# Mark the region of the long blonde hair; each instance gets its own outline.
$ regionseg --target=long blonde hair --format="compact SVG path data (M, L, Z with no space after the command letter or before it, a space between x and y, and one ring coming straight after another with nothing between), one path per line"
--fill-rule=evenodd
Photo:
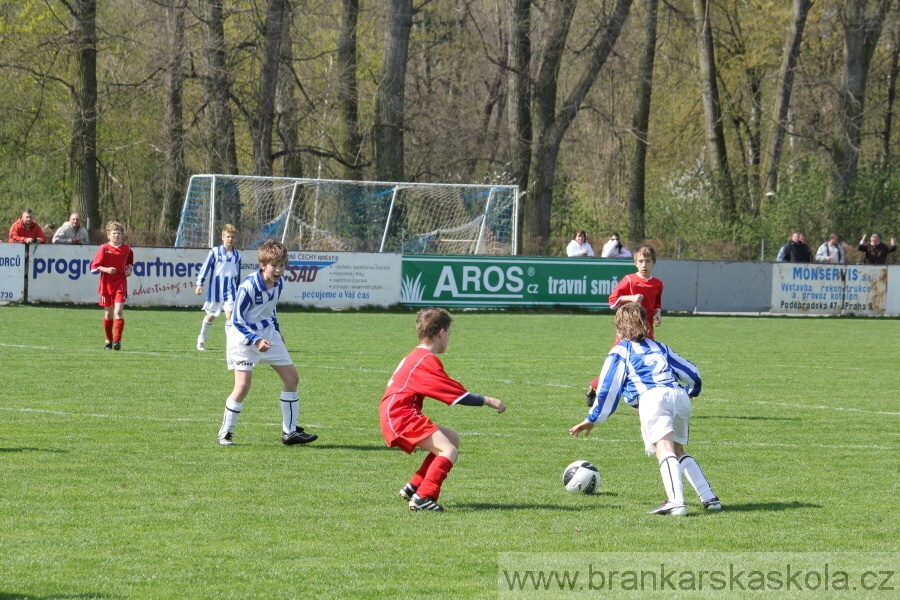
M618 309L615 318L615 325L616 331L620 338L624 340L641 341L648 337L650 332L650 326L647 317L646 311L640 303L632 302L624 305Z

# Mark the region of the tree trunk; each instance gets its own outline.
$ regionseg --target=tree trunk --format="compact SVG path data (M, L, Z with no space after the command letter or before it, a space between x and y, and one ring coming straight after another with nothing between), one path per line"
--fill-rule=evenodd
M276 92L282 48L282 40L285 35L284 26L284 14L287 9L286 0L268 0L266 18L264 29L264 42L255 128L254 143L254 174L264 176L272 176L272 143Z
M572 17L578 0L559 0L550 5L543 56L536 80L533 99L533 110L536 140L532 153L529 193L525 198L525 227L523 241L527 253L546 254L549 248L553 188L560 146L564 137L617 40L630 10L632 0L618 0L610 15L599 24L596 40L585 52L590 52L588 64L575 82L571 92L557 113L557 79Z
M837 167L835 197L840 204L852 197L858 164L867 80L871 60L881 32L886 14L893 0L878 0L870 16L866 12L867 0L847 0L842 11L844 27L844 71L839 92L839 108L838 112L839 128L832 150L833 159Z
M882 160L882 165L885 172L890 168L892 160L891 143L893 110L896 100L896 95L897 79L900 74L900 41L897 29L893 28L891 32L891 60L888 81L887 98L884 113L884 130L882 136L883 155Z
M302 177L303 173L300 150L299 129L299 108L295 93L296 85L293 69L293 47L290 33L293 25L293 11L290 2L286 2L283 27L285 33L282 37L281 44L281 53L276 91L275 116L279 150L277 154L280 167L280 175L286 177Z
M780 84L776 97L775 112L775 127L771 140L768 156L768 173L764 188L767 195L773 194L777 191L778 173L785 136L795 73L799 61L801 45L805 25L809 11L812 6L812 0L793 0L793 15L790 35L785 50L779 78Z
M167 29L169 49L168 61L166 67L166 101L164 121L166 138L162 209L160 213L159 232L165 232L177 229L183 199L181 193L186 184L186 172L184 158L183 96L185 46L185 14L186 0L173 0L172 4L166 7Z
M70 5L74 22L74 38L76 65L74 92L74 112L71 151L71 171L73 179L73 210L80 213L94 229L103 229L99 209L99 185L98 181L96 143L98 90L97 73L96 0L75 0Z
M382 66L382 77L377 91L375 136L376 148L376 169L378 179L382 181L404 181L404 115L405 87L409 40L412 23L412 0L389 0L385 45Z
M529 177L533 132L531 117L531 87L530 68L532 57L530 30L531 26L531 0L510 0L509 35L510 52L509 99L510 106L509 110L510 166L512 178L522 191L527 193ZM522 240L524 219L519 218L517 237ZM520 200L519 214L523 215L522 200ZM519 243L520 253L525 248Z
M231 108L229 75L225 59L225 44L223 7L222 0L204 0L206 11L206 45L205 50L209 71L205 80L205 97L207 167L211 173L224 174L238 174L238 168L234 125Z
M635 245L643 243L645 235L645 180L649 122L657 32L658 0L646 0L642 30L641 55L638 70L638 82L636 94L637 101L632 118L632 133L635 145L631 163L631 183L629 189L628 216L629 236L630 242Z
M357 70L357 27L359 11L359 0L341 0L341 17L337 48L338 74L337 78L339 110L341 121L340 149L343 165L343 178L349 180L363 180L361 161L362 143L359 126Z
M704 109L704 123L713 187L713 194L720 209L723 224L727 225L731 223L734 217L734 198L728 162L718 85L711 22L709 16L709 0L693 0L693 5L697 27L701 84L701 92Z

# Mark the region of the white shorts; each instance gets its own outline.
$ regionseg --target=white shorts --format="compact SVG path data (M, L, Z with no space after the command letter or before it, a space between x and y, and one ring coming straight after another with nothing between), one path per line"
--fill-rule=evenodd
M689 430L689 421L691 413L691 403L686 391L682 388L659 387L647 391L640 395L638 408L642 435L645 445L645 449L648 455L655 455L655 444L664 437L667 433L672 432L674 441L683 445L688 444Z
M224 302L205 302L202 308L207 314L217 318L223 311L227 313L233 312L234 304L234 300L230 299Z
M271 344L271 348L265 352L260 352L255 345L249 346L244 345L244 337L234 326L226 328L228 345L227 358L229 370L252 371L255 364L266 364L277 366L292 365L293 362L279 332L275 328L273 324L257 333Z

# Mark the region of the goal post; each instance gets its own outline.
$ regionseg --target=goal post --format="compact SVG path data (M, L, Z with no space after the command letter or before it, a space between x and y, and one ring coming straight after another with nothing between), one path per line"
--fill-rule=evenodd
M175 243L176 247L212 247L219 244L219 233L227 222L239 229L238 247L254 249L268 239L280 240L290 250L380 252L430 254L518 254L518 186L464 184L402 183L226 175L193 175L189 182Z

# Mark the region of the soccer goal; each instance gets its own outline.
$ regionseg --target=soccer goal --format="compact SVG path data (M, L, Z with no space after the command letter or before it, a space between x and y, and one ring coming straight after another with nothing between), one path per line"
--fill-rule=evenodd
M516 254L518 249L517 230L519 195L518 186L491 185L400 183L222 175L194 175L190 180L176 238L176 247L210 247L218 245L221 227L230 222L240 231L238 247L254 249L268 239L280 240L290 250L419 253L426 254Z

